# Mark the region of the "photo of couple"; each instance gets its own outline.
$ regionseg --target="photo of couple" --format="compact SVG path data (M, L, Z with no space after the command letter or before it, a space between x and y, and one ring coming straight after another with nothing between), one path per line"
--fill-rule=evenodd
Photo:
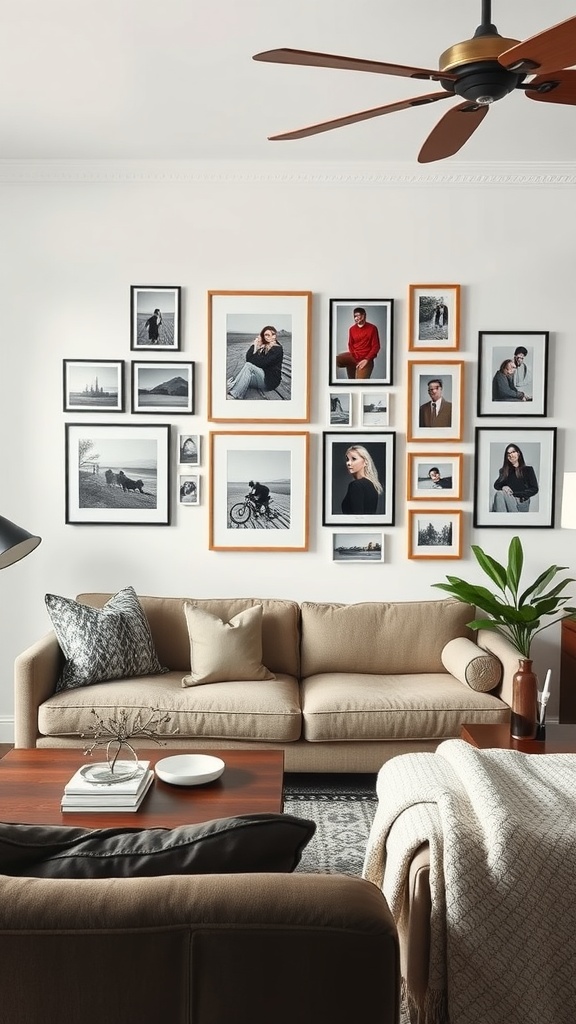
M495 333L480 332L479 339L477 415L482 416L546 416L547 390L548 332L517 332Z

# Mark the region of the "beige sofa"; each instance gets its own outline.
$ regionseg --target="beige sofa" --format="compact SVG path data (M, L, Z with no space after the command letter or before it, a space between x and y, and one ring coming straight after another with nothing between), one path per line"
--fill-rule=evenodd
M325 1020L335 1024L364 1021L398 1024L400 985L397 933L386 903L377 887L362 879L340 875L258 874L180 876L73 880L0 876L0 963L1 1019L8 1024L100 1024L104 1021L149 1024L221 1024L246 1021L252 1024L313 1024Z
M158 708L169 713L178 735L166 737L169 748L217 749L264 746L284 749L286 771L337 772L376 772L387 758L411 750L432 750L445 738L458 736L463 722L493 723L509 721L513 672L517 669L517 653L504 641L498 645L498 663L488 653L494 645L493 633L473 634L465 624L475 617L475 608L452 600L343 604L238 598L205 600L140 596L161 664L170 670L165 674L113 681L54 693L63 658L54 633L49 633L17 658L15 668L15 746L83 746L81 734L90 728L92 707L104 718L119 709ZM181 680L190 670L190 642L184 611L185 599L225 621L256 604L262 604L262 661L276 678L256 681L227 681L184 687ZM496 684L491 692L480 692L466 683L472 667L487 663L491 673L497 664ZM101 609L112 594L81 594L78 601Z

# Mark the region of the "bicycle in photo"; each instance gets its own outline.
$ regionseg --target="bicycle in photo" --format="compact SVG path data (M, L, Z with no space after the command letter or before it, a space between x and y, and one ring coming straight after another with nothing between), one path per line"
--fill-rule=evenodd
M239 525L245 525L252 519L257 520L261 518L268 520L276 519L278 512L271 507L272 498L267 504L258 504L252 495L247 494L243 501L235 503L230 509L229 515L232 521Z

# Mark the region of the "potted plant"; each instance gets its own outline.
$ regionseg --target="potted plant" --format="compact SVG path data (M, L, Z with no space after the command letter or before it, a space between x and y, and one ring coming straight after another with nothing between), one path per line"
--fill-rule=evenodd
M472 550L481 568L498 590L497 594L483 586L469 583L457 577L447 576L448 582L433 585L444 590L460 601L474 605L489 617L475 619L467 624L472 629L488 629L499 633L508 639L519 653L519 671L514 678L511 727L512 735L521 738L535 735L536 725L537 680L532 671L531 644L536 634L576 612L576 608L566 605L570 598L563 593L565 586L575 581L570 578L552 584L556 576L567 568L554 565L543 571L531 585L521 591L520 585L524 559L522 544L518 537L514 537L509 544L507 566L502 565L476 545L472 545Z

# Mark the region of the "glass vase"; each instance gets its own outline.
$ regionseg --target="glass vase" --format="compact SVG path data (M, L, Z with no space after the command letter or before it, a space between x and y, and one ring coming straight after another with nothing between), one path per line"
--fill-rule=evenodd
M533 739L536 735L538 720L538 707L537 703L538 683L537 676L532 670L532 660L520 658L518 671L513 675L513 685L510 729L512 737L518 739Z

